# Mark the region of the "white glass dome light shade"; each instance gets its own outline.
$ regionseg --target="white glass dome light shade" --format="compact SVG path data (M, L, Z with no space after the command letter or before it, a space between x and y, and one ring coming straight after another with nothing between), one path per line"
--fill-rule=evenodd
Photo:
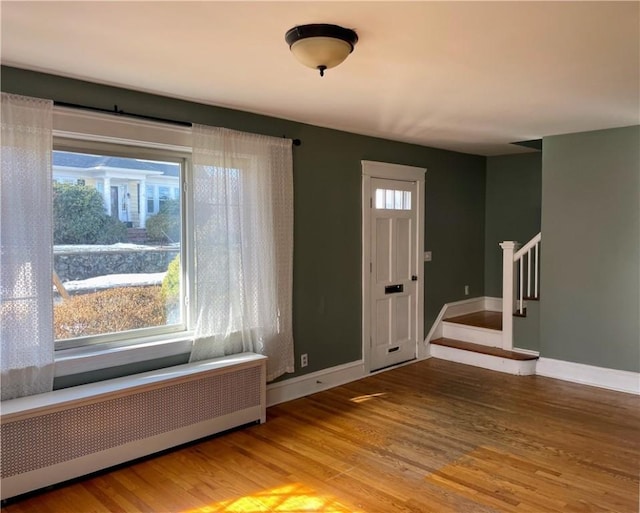
M292 27L285 35L285 39L297 60L304 65L320 71L322 77L326 69L332 68L344 61L353 50L358 38L356 32L336 25L324 24L312 24Z

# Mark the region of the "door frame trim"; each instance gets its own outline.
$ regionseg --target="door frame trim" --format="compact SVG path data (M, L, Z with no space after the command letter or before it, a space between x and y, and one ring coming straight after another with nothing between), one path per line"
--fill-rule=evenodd
M425 348L424 341L424 260L423 255L424 247L425 207L425 176L427 169L404 165L362 160L362 195L361 200L362 230L362 350L365 372L371 372L371 357L370 353L371 323L370 301L371 279L370 267L371 257L371 220L370 211L372 207L371 188L371 179L375 178L408 181L416 182L416 252L417 272L416 329L416 358L421 359L424 355Z

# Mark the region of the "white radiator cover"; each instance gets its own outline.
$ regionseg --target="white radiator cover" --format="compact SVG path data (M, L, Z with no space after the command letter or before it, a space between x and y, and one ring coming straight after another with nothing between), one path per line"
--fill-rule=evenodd
M11 497L103 469L251 422L266 420L266 357L250 353L243 354L173 367L3 402L0 427L1 453L1 499Z

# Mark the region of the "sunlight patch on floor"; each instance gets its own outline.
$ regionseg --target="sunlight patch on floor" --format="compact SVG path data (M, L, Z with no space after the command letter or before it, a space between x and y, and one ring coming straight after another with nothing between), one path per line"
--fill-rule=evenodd
M222 501L204 506L183 511L182 513L251 513L274 512L288 513L309 512L338 513L353 513L358 511L341 503L333 497L318 494L312 489L300 483L296 483L268 490L239 498Z
M388 394L384 393L373 393L375 394L370 394L358 396L351 399L349 400L352 402L356 403L360 403L376 398L380 397L384 397Z

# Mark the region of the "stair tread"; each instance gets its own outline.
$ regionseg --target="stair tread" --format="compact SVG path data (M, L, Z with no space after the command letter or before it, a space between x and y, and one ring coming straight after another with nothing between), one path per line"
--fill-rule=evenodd
M488 355L500 357L512 360L525 361L538 359L538 356L529 354L520 353L515 351L505 350L501 348L482 345L453 339L442 338L431 341L431 344L439 345Z
M502 330L502 312L486 311L479 311L446 319L444 319L444 322L449 322L471 326L479 327L498 331Z

